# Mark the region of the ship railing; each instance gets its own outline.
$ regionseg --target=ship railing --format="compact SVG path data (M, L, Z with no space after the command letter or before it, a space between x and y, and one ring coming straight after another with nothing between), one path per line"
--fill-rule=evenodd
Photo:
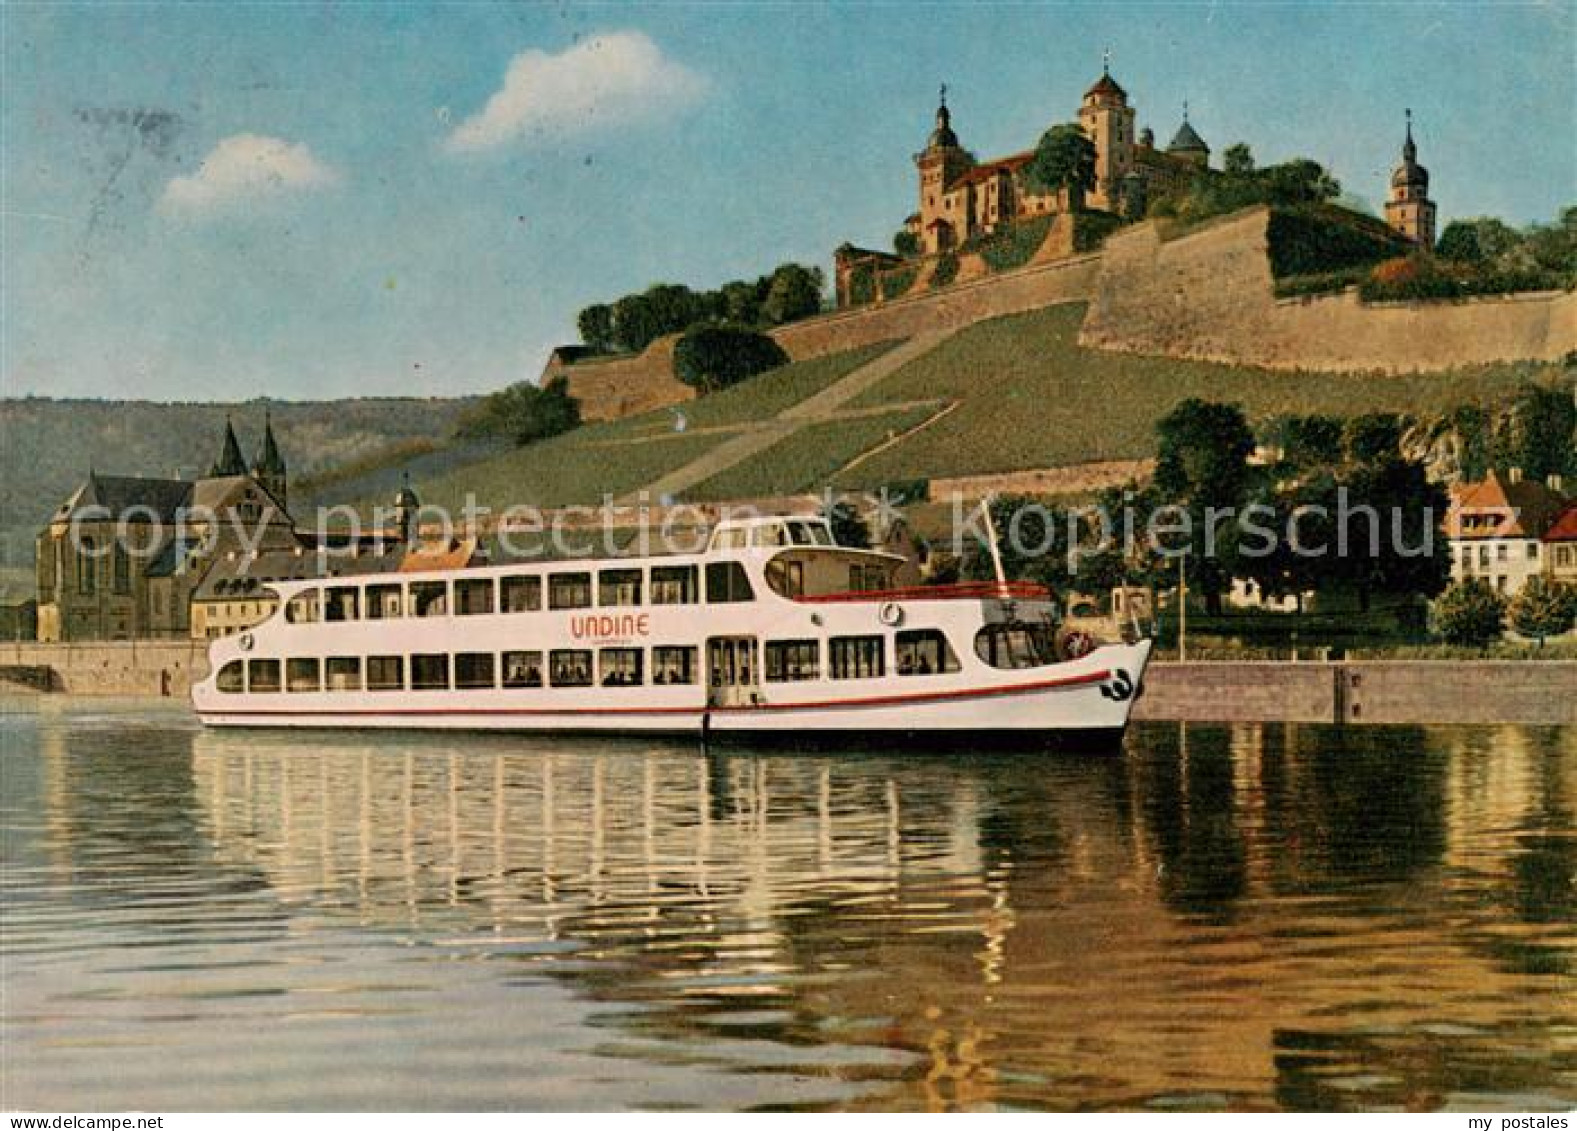
M1002 583L991 581L872 590L855 590L795 597L801 603L845 603L868 602L877 603L910 601L999 599L1025 601L1047 601L1051 599L1050 589L1035 583L1018 581Z

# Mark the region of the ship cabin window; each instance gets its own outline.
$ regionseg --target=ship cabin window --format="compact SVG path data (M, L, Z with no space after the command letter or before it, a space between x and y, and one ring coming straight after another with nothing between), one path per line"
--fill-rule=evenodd
M752 533L752 545L759 547L778 547L787 544L788 540L784 525L780 523L772 523L755 527Z
M449 686L449 659L447 655L439 654L418 654L410 656L411 686L413 690L447 690Z
M592 653L588 650L555 650L550 653L550 676L554 687L586 687L592 685Z
M1055 651L1050 628L1046 625L1008 622L984 625L975 636L975 650L981 660L997 669L1024 669L1038 667L1055 661Z
M404 662L402 656L369 656L366 661L367 687L368 691L404 690Z
M737 562L721 562L706 564L706 582L707 600L711 603L730 603L752 601L754 595L749 579L742 565Z
M281 691L280 661L276 659L255 659L248 662L248 687L252 693L269 693Z
M325 670L327 689L331 691L358 691L362 690L361 667L360 657L328 657Z
M494 607L494 580L490 577L458 580L454 582L455 598L456 615L481 615L492 614Z
M694 565L678 566L654 566L651 571L651 603L655 605L664 604L692 604L698 601L698 589L697 570Z
M819 642L812 639L802 640L770 641L765 644L765 679L769 682L782 682L812 680L820 678Z
M829 642L830 675L835 679L876 678L884 674L884 659L883 636L855 636L851 637L834 637Z
M885 590L888 586L888 572L885 566L878 564L854 564L849 567L849 587L851 591L860 592Z
M502 578L501 587L501 607L505 613L517 613L540 610L542 606L542 583L540 577L516 575Z
M941 631L933 629L898 631L895 640L895 657L897 674L906 676L951 673L960 671L960 664L947 639Z
M683 685L696 683L697 648L685 646L657 646L652 649L653 683L660 685Z
M619 569L615 570L604 570L599 573L599 583L598 602L599 606L637 606L642 604L642 571L638 569Z
M291 692L316 692L321 690L321 674L320 663L317 658L292 658L287 661L286 668L287 689Z
M790 599L796 599L803 596L805 590L804 579L804 562L777 558L767 563L765 569L765 577L770 588L780 596Z
M225 665L219 672L216 678L216 684L219 691L227 693L241 693L244 689L244 663L240 660L235 660Z
M585 572L550 574L549 581L549 609L569 609L590 607L592 603L591 590L591 575Z
M791 542L796 545L807 545L830 546L835 545L830 529L824 521L791 521L788 525Z
M398 583L367 585L365 594L366 615L368 619L395 619L401 617L401 587Z
M712 542L712 549L743 549L748 545L749 530L741 528L731 528L718 531Z
M502 656L503 685L507 688L534 688L543 686L543 666L542 653L538 651L505 651Z
M448 609L448 583L443 581L424 581L410 583L409 594L411 615L424 618L446 616Z
M624 687L639 686L643 684L643 651L638 648L605 648L600 651L599 666L602 685L606 687Z
M333 587L326 590L324 606L324 621L334 622L353 621L359 619L359 587Z
M491 653L457 653L454 658L455 686L461 689L474 689L493 688L495 684L495 656Z
M291 598L286 606L286 621L293 624L314 623L320 619L319 590L313 589L298 594Z

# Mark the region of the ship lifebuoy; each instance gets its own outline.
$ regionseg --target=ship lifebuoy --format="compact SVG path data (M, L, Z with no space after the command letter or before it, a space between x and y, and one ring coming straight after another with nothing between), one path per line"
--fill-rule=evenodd
M881 605L878 612L879 619L882 624L891 627L896 627L902 624L904 617L903 608L897 602L886 602Z
M1096 641L1090 633L1078 630L1073 630L1066 633L1061 643L1061 649L1065 658L1071 660L1078 659L1086 655L1093 650L1096 645Z
M242 651L247 652L251 651L254 645L254 639L251 633L243 633L238 640L238 644Z

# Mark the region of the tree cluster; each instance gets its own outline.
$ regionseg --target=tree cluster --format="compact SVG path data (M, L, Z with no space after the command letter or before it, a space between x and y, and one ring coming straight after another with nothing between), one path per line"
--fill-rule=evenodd
M755 280L734 280L714 290L697 291L681 284L660 283L642 292L626 295L611 303L586 306L577 316L577 327L585 345L604 352L639 352L660 337L702 325L726 323L747 328L766 328L798 320L820 312L825 279L821 269L788 263Z
M569 395L567 381L560 376L541 387L528 381L517 383L487 396L459 420L457 430L461 436L478 439L505 438L520 447L565 432L578 426L580 422L579 402Z
M728 325L708 325L694 328L684 334L675 347L674 370L679 380L703 393L715 392L745 379L788 363L789 357L773 338L756 330Z
M1150 216L1172 216L1189 221L1196 221L1257 205L1294 206L1317 204L1334 200L1342 193L1340 183L1318 162L1305 158L1296 158L1282 163L1261 167L1256 165L1250 148L1245 143L1238 143L1225 150L1223 169L1216 173L1200 172L1182 190L1160 196L1149 202L1148 211Z
M1443 230L1435 248L1438 257L1453 264L1512 273L1543 273L1549 275L1555 285L1569 287L1577 284L1577 206L1568 206L1552 224L1535 224L1519 231L1498 219L1483 217L1451 221Z

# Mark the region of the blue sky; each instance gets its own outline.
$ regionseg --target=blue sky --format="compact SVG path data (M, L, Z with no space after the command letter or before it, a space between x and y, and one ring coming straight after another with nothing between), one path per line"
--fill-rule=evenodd
M535 376L550 345L571 339L578 308L665 279L706 286L793 259L825 265L843 240L883 247L915 202L911 155L925 142L939 82L946 80L960 137L983 158L1028 147L1048 124L1069 120L1109 47L1113 72L1164 143L1188 99L1194 124L1216 150L1245 139L1262 162L1305 154L1328 164L1349 191L1378 206L1401 140L1402 108L1409 105L1443 219L1492 213L1519 224L1549 219L1577 196L1577 9L1571 4L987 4L341 5L317 3L4 6L3 311L0 388L6 395L135 396L166 400L464 393Z

